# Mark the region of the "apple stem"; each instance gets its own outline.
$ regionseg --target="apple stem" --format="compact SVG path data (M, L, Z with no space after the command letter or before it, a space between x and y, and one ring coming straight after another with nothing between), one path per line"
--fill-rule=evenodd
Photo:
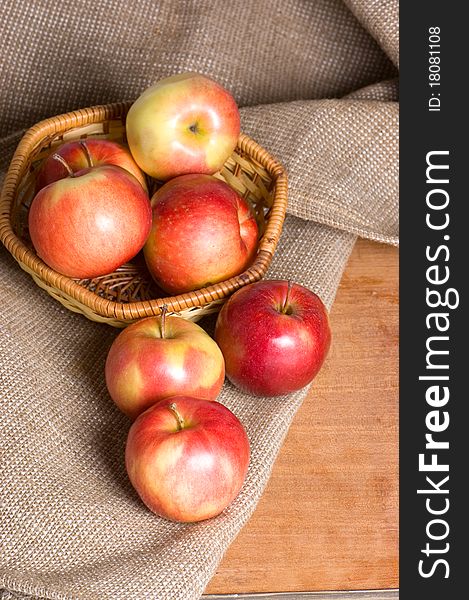
M281 310L282 314L286 314L288 309L290 296L291 291L292 287L292 283L291 280L288 280L288 284L286 297L282 308Z
M88 147L84 141L80 139L79 143L84 152L86 156L89 167L91 168L94 166L91 154Z
M62 156L56 153L55 153L53 154L52 155L52 159L56 160L62 164L65 168L67 170L68 174L70 177L74 177L75 175L69 164L67 162Z
M184 420L180 414L177 409L176 403L172 403L168 405L169 410L172 412L175 417L177 421L178 427L178 431L182 430L183 429L185 424Z
M161 338L165 340L166 334L166 316L168 308L167 305L164 305L161 310Z

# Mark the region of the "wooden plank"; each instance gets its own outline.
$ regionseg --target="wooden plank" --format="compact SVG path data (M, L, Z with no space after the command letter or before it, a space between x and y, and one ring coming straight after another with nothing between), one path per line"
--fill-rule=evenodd
M301 592L297 593L293 592L281 593L241 594L204 595L202 600L231 600L235 599L242 600L399 600L399 590L371 590L369 591L354 591L332 592Z
M210 594L384 589L398 587L398 254L396 248L358 240L346 270L331 313L333 344L327 362L295 419L274 468L270 482L253 516L229 549L206 591Z

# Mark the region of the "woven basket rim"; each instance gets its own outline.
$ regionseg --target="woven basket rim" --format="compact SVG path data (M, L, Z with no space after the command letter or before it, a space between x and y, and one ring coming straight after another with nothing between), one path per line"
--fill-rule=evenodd
M274 199L266 229L259 243L257 255L252 265L242 273L226 280L191 292L167 297L123 303L104 298L85 288L74 280L55 271L44 263L15 233L11 224L11 212L18 183L23 175L28 158L48 136L59 134L80 127L113 119L123 119L132 103L128 101L80 109L42 120L27 130L18 145L9 166L2 188L0 198L0 239L5 246L22 268L45 283L79 302L97 314L106 318L131 320L159 314L165 305L170 313L205 306L209 303L222 299L244 285L261 279L269 266L279 239L286 211L287 197L287 176L284 167L263 148L243 132L239 137L237 147L263 166L275 182Z

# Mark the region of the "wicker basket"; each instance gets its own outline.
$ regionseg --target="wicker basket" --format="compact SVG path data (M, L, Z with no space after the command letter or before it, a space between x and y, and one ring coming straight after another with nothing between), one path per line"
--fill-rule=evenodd
M160 314L163 306L167 306L168 313L175 313L194 321L219 309L223 301L233 292L244 285L261 279L269 266L280 236L287 204L287 178L283 166L248 136L241 134L235 151L217 176L224 180L249 202L256 216L261 234L256 258L251 267L239 275L217 284L177 296L167 297L155 286L140 255L111 274L90 280L77 280L59 274L40 260L34 251L28 234L27 221L28 210L34 195L35 173L43 160L62 142L90 137L111 139L125 144L125 116L132 103L128 102L87 108L44 120L27 131L15 152L3 185L0 202L0 239L22 268L32 276L36 283L70 310L81 313L92 320L122 327L140 318ZM156 182L149 181L151 191L156 190Z

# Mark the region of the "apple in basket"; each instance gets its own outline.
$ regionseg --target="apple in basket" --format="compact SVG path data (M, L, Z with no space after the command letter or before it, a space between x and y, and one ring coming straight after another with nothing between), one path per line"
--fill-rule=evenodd
M153 222L152 228L144 248L144 254L148 269L159 286L168 293L177 294L193 290L222 281L240 273L253 261L257 247L258 229L256 221L247 202L223 181L209 175L189 174L174 178L162 186L152 197Z
M224 382L224 360L220 350L212 338L197 324L177 316L167 316L164 309L162 317L148 317L131 324L118 335L110 348L105 365L105 379L110 396L119 408L131 418L135 418L152 404L167 397L181 394L209 400L213 400L217 397Z
M28 221L31 240L38 255L49 266L60 273L73 278L87 279L110 273L133 257L142 249L151 227L151 209L148 196L137 179L123 168L113 165L105 165L85 168L74 173L66 161L58 154L52 154L52 160L58 161L68 171L68 176L51 183L39 191L33 199L29 212Z
M278 396L298 390L312 381L321 367L329 349L331 336L327 311L319 297L308 289L300 285L285 281L264 280L244 287L233 294L220 311L215 328L215 339L224 354L227 376L234 385L251 394L265 396Z
M240 132L240 119L237 105L230 93L209 77L196 73L185 73L162 79L142 93L129 109L126 121L127 137L130 149L138 165L147 173L157 179L164 180L186 173L199 173L212 174L221 169L223 165L235 148Z
M128 150L116 142L110 140L97 138L88 138L84 140L77 140L64 143L55 149L55 153L63 158L74 173L88 167L94 167L111 164L121 167L136 177L146 192L147 188L145 177ZM67 168L59 161L55 159L50 155L42 164L36 179L36 192L51 183L69 176Z
M181 522L196 522L218 515L231 503L238 494L244 482L250 458L250 446L244 427L235 415L222 404L183 396L177 396L159 402L140 415L130 428L126 445L125 458L127 473L132 484L142 500L151 511L170 520Z

